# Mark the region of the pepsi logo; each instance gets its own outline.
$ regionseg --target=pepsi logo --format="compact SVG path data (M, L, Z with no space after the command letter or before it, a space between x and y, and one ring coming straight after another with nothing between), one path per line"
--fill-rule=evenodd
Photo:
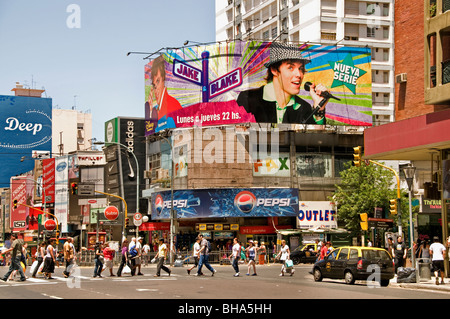
M237 208L242 212L247 214L251 212L255 206L257 202L257 200L254 194L248 191L241 191L241 192L237 194L234 200L234 204L236 208Z
M164 206L164 202L162 197L161 195L157 195L155 199L155 207L157 215L160 215Z

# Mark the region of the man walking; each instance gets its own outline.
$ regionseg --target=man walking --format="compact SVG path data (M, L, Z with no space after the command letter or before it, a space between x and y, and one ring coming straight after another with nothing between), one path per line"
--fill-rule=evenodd
M199 261L197 273L197 276L203 275L201 271L204 264L205 265L207 269L211 271L213 277L216 272L216 271L208 262L210 250L210 243L204 238L202 234L198 234L198 239L200 240Z
M433 238L433 244L431 244L429 249L432 260L433 268L435 275L436 285L439 285L439 281L438 274L440 271L441 281L440 285L444 284L444 277L445 273L444 262L446 250L445 246L439 242L439 238L436 236L434 237Z
M21 278L20 281L25 281L26 277L20 263L21 263L22 251L23 246L24 242L23 239L19 239L17 235L12 233L11 237L11 241L12 239L13 241L10 248L0 253L1 254L3 255L11 251L12 251L11 257L11 261L10 266L8 271L1 280L5 281L5 283L8 279L10 275L14 270L18 270Z
M171 271L169 268L164 265L164 263L167 257L168 249L165 243L163 238L159 239L159 247L158 252L155 257L157 261L157 269L156 273L153 277L159 277L161 269L168 273L170 277Z
M193 250L194 264L191 268L187 269L188 276L189 274L190 276L190 272L196 267L198 267L199 259L200 243L200 239L198 236L195 243L194 242Z
M64 258L66 265L65 269L63 272L64 277L67 278L69 277L70 273L74 260L74 251L72 243L72 237L68 237L66 241L63 246L63 250Z

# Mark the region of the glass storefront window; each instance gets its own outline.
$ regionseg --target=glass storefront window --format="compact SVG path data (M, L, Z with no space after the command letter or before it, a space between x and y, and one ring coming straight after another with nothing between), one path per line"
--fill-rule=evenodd
M296 165L297 175L300 177L332 177L332 158L331 154L319 154L308 153L304 154L297 154L296 159Z

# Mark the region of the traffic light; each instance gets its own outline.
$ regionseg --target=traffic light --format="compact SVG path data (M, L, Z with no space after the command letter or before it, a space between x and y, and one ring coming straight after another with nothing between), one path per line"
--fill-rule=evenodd
M391 199L390 202L390 214L393 215L397 215L398 211L397 203L397 199Z
M368 214L366 213L362 213L358 216L360 216L360 225L362 230L368 230Z
M18 202L16 198L13 202L13 208L16 209L17 209Z
M362 158L362 150L361 146L358 146L353 148L354 149L354 153L353 155L354 159L352 163L353 166L360 167Z
M71 185L71 189L72 195L77 195L78 193L78 184L76 182L72 182Z
M129 225L129 218L126 218L125 221L125 227L128 227Z

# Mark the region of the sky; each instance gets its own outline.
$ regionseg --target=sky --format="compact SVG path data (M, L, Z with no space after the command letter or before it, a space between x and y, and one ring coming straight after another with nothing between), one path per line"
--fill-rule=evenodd
M109 0L1 0L0 8L0 95L15 95L11 90L17 82L36 89L45 89L44 97L52 98L53 108L70 109L92 113L93 136L99 141L104 141L104 122L116 117L144 117L144 65L149 61L144 59L147 54L131 54L127 57L127 52L142 52L151 53L166 47L182 47L186 40L203 43L215 41L215 0L131 0L127 1Z

